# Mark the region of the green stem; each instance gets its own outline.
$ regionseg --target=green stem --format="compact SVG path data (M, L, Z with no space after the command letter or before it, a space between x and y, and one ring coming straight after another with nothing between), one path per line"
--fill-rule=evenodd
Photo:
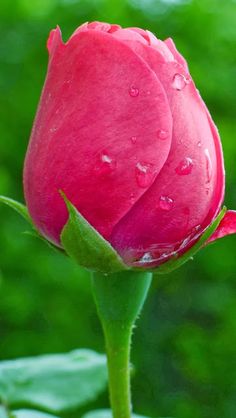
M106 345L107 359L108 363L109 385L110 400L113 414L113 418L131 418L131 400L130 377L130 351L132 327L127 327L127 329L122 329L118 332L110 327L104 327L104 332Z
M93 292L98 311L99 316L102 323L106 345L108 364L109 386L111 407L112 407L113 418L131 418L132 409L131 404L130 375L130 354L132 330L136 319L141 310L147 295L148 290L151 284L152 274L144 272L124 272L107 275L93 273Z

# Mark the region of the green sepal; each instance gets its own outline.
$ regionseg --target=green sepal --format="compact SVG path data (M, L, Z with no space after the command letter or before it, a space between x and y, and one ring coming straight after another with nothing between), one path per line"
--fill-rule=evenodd
M180 267L188 261L193 259L197 252L205 245L207 241L215 231L219 225L225 214L228 208L224 207L219 214L208 228L204 232L199 239L187 252L182 255L178 256L178 255L174 257L165 263L156 268L148 269L154 273L166 274L170 273ZM146 268L147 270L147 265Z
M106 274L121 271L127 270L129 269L123 262L120 256L114 249L88 222L77 210L73 205L66 197L64 193L60 192L66 204L69 214L69 218L61 233L61 240L63 247L69 256L73 258L79 265L89 270Z
M29 214L28 211L27 207L21 203L10 198L0 195L0 203L3 203L10 207L20 214L32 227L33 225L33 224Z

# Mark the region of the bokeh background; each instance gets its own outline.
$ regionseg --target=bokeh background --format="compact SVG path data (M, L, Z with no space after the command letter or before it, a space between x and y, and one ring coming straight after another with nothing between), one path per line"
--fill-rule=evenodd
M192 75L219 128L223 144L227 177L226 204L230 209L236 207L236 1L230 0L114 0L0 0L0 193L23 201L22 188L22 166L29 136L47 65L47 55L45 44L49 30L59 23L65 41L78 25L87 20L100 20L119 23L125 26L139 26L151 30L162 39L171 36L188 61ZM236 236L232 236L204 249L194 260L169 276L155 277L149 297L134 336L132 359L135 366L135 375L133 379L133 401L136 412L151 416L172 416L176 418L235 418L236 414ZM89 347L100 352L104 351L103 337L91 295L88 273L79 269L69 260L50 249L42 242L24 234L28 227L15 213L4 207L0 207L0 359L5 359L51 352L64 352L79 347ZM83 410L108 406L108 397L105 393L93 404ZM65 415L68 418L80 418L81 410Z

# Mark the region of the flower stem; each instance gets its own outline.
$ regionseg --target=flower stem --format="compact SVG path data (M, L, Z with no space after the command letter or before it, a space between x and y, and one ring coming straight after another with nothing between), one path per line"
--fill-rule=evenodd
M130 375L130 358L131 338L133 326L146 298L148 290L151 284L152 274L144 272L128 272L124 272L111 274L106 276L98 273L93 273L93 292L99 315L103 328L105 338L108 364L108 368L110 399L113 414L113 418L131 418L132 409L131 404Z

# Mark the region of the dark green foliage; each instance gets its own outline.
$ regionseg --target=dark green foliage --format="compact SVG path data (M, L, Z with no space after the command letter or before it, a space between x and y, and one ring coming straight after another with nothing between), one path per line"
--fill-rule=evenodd
M227 184L225 204L229 208L236 208L236 172L235 168L236 152L235 136L236 92L236 2L232 0L184 0L128 0L13 0L0 0L0 32L1 36L0 55L0 195L6 195L23 202L22 189L22 165L30 131L46 70L47 56L45 45L49 30L59 24L65 40L80 23L94 19L118 22L125 26L138 26L150 29L163 39L169 36L174 38L179 49L188 60L191 73L219 128L224 149L227 178ZM135 375L133 379L133 403L139 414L152 417L171 416L178 418L236 418L236 283L235 279L236 263L235 253L236 237L232 236L216 243L198 253L194 260L169 275L154 278L152 290L141 316L133 340L132 362L135 366ZM2 205L0 212L0 358L4 359L48 353L69 351L79 347L87 347L104 352L103 338L91 293L88 273L79 269L66 257L49 249L41 241L22 234L28 227L23 219ZM97 402L74 414L63 415L68 418L80 418L86 411L109 407L106 395Z

